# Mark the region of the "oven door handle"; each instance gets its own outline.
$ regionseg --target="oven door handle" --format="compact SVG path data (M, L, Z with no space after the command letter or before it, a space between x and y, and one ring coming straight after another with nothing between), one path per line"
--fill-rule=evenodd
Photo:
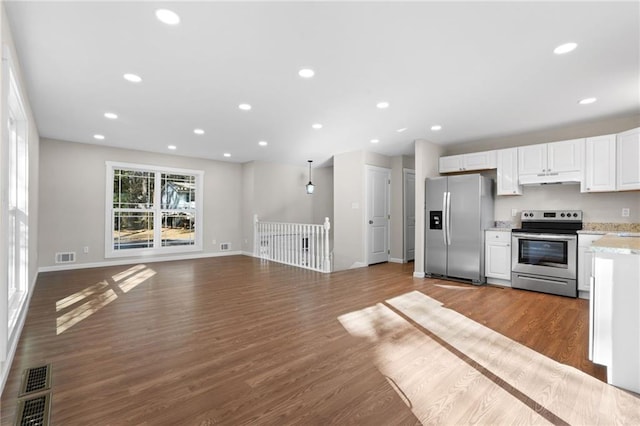
M545 235L537 234L517 233L513 233L513 238L527 238L539 240L550 240L569 241L576 240L577 236L574 235L568 236L551 235L543 234Z

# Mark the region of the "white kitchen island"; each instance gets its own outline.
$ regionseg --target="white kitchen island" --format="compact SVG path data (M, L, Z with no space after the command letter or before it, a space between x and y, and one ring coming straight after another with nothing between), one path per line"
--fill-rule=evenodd
M607 367L607 382L615 386L640 393L640 234L608 234L592 244L593 258L593 275L590 281L590 343L589 354L592 361Z

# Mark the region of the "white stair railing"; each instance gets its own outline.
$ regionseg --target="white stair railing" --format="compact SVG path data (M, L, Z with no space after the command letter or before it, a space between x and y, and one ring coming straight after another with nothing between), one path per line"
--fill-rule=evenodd
M254 214L254 256L264 259L321 272L331 272L331 265L329 241L329 235L330 225L329 218L325 218L324 224L305 224L270 222L262 222L258 220L258 216Z

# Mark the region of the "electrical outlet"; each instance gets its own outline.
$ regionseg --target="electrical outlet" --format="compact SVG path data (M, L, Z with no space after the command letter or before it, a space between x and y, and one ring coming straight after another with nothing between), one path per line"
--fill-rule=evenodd
M89 252L89 248L88 246L84 246L83 248L83 252L84 254L88 254Z
M511 210L511 215L512 217L516 217L517 215L517 209L513 208Z
M217 242L217 240L215 239L214 240L213 238L212 243L214 246Z
M630 213L630 209L628 208L622 208L622 217L629 217Z

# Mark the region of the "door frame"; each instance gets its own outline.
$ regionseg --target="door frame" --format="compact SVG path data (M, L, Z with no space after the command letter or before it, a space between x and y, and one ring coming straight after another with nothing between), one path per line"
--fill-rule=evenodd
M364 255L363 257L366 265L369 266L370 262L369 254L371 250L369 246L371 242L369 236L368 219L369 221L369 200L370 192L368 175L369 177L369 171L381 171L387 174L387 183L386 187L387 207L386 205L387 213L387 233L386 237L387 241L387 262L389 261L390 255L390 234L391 228L390 224L391 196L390 190L391 174L391 169L388 168L370 165L365 165L364 169L365 181L365 204L363 221L364 229Z
M402 198L403 206L403 218L402 216L403 224L403 262L405 263L409 262L408 256L407 243L407 237L408 233L407 224L407 207L406 203L408 191L407 193L407 178L409 175L413 175L414 181L414 191L410 194L413 198L414 210L413 208L414 226L414 258L410 260L415 260L415 217L416 217L415 212L415 169L403 168L403 200Z

